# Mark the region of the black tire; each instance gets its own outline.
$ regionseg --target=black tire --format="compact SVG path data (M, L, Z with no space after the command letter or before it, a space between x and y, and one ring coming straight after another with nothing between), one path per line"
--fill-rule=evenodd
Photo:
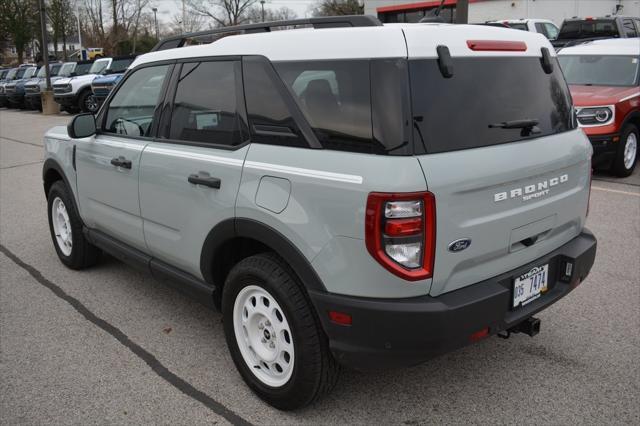
M308 405L332 390L336 384L339 376L340 368L330 352L328 342L309 300L295 274L280 257L272 253L262 253L244 259L234 266L227 278L224 288L222 300L222 309L226 339L233 360L242 377L249 387L262 399L271 405L282 410L291 410ZM260 287L268 292L280 306L291 329L293 345L295 353L292 373L287 382L278 387L269 386L256 377L243 358L235 336L233 312L236 298L242 289L250 285Z
M49 226L52 240L57 254L62 263L68 267L75 270L83 269L96 264L99 259L101 252L98 248L89 243L85 237L83 230L82 222L76 210L71 194L63 181L56 181L51 187L48 193L47 202ZM70 222L72 247L69 254L64 253L56 236L54 229L52 209L56 199L60 199L64 206Z
M640 131L634 124L627 124L622 130L618 148L611 169L612 173L620 177L626 177L631 175L637 163L638 152L640 141ZM625 163L625 151L628 145L635 142L635 154L629 168Z
M78 109L83 112L85 113L89 112L93 112L88 108L87 107L87 102L89 98L93 95L90 89L86 89L82 91L78 97Z

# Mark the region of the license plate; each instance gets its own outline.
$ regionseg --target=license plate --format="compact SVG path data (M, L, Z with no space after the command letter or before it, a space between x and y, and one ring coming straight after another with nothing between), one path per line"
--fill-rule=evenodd
M543 293L547 291L548 279L548 264L541 266L535 267L528 272L519 277L515 278L513 286L513 307L523 306L531 302L540 297Z

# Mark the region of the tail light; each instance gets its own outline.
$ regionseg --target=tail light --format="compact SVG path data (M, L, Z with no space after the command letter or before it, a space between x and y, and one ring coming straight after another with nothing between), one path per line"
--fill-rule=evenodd
M433 274L433 270L435 247L435 196L429 192L416 192L414 193L370 193L367 200L365 231L366 246L369 252L381 265L394 274L406 280L413 281L431 278Z

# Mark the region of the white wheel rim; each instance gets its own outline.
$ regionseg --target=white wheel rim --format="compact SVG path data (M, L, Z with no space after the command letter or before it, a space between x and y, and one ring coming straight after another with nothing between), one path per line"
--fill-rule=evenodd
M72 231L69 216L64 202L57 196L52 203L51 212L54 233L57 245L60 250L65 256L69 256L72 251Z
M251 285L242 289L237 296L234 304L233 315L235 338L245 363L256 378L266 385L273 387L281 387L287 383L293 372L295 356L293 338L290 327L283 311L273 296L264 289L255 285Z
M631 132L628 136L625 144L624 153L624 165L626 169L632 168L636 158L637 148L637 137L635 133Z

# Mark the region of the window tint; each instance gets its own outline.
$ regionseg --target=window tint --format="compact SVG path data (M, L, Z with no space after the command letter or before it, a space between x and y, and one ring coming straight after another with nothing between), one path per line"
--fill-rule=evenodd
M410 69L414 127L414 137L416 153L424 152L435 153L489 146L564 132L573 127L570 94L557 61L552 74L545 74L538 58L495 57L491 58L453 58L454 76L448 79L442 77L436 59L410 60ZM538 120L539 132L530 134L522 129L510 129L488 126L508 121L524 119Z
M527 24L523 23L508 23L509 28L514 29L526 31L528 31L528 29Z
M589 20L587 21L575 21L565 22L562 27L559 34L559 39L575 39L597 37L618 37L619 33L614 20Z
M546 36L545 37L549 38L546 28L542 23L535 23L535 27L537 32L542 34Z
M282 62L274 65L285 82L294 92L297 102L324 148L331 149L373 153L384 153L384 147L372 139L371 105L369 61L362 60L342 61Z
M242 142L240 127L241 120L237 111L239 92L235 73L239 70L239 62L229 61L214 61L212 62L189 63L183 64L178 83L174 100L174 106L170 126L170 139L225 145L236 145Z
M248 58L243 61L244 84L248 116L250 123L252 141L259 143L301 147L308 147L308 144L292 116L292 114L283 97L289 96L281 82L276 81L278 77L269 63L258 58ZM278 82L282 86L280 91L277 86Z
M629 19L624 19L623 22L623 26L627 37L630 38L637 37L637 35L633 20Z
M142 68L132 73L121 86L108 105L105 124L103 130L105 132L131 136L150 136L155 110L161 95L164 80L170 65L161 66Z
M109 74L110 73L121 73L125 72L134 59L135 58L124 58L114 59L108 69ZM102 70L104 71L102 72L106 71L108 70Z

